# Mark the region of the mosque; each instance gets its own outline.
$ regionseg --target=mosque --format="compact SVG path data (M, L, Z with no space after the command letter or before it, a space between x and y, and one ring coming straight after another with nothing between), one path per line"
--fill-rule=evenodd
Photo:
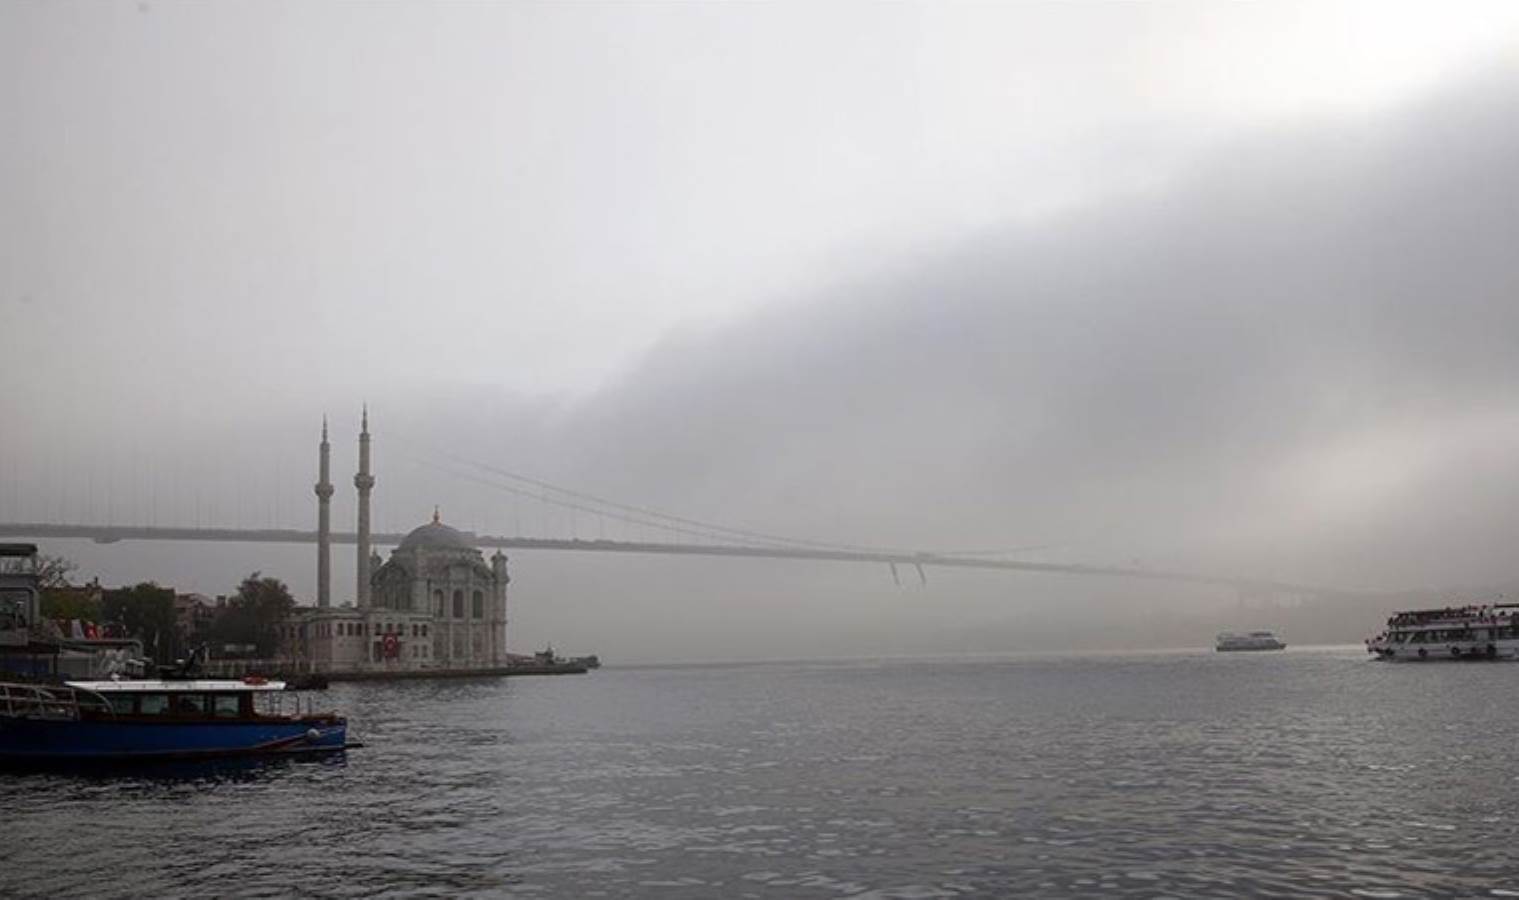
M317 606L299 608L281 628L283 655L294 669L316 672L365 671L486 670L508 665L505 639L507 588L507 557L498 551L487 560L468 535L443 523L436 509L432 521L410 531L385 561L372 547L370 524L370 496L376 481L370 470L370 438L366 406L359 438L359 470L353 480L358 493L356 590L354 603L333 606L331 599L330 447L325 420L319 454L318 509Z

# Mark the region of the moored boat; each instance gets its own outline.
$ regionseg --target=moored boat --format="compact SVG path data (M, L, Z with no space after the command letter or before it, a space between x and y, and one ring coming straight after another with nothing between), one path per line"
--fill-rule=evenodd
M1471 605L1399 612L1390 617L1384 630L1366 641L1367 650L1382 659L1398 661L1519 659L1519 604L1499 604Z
M335 714L302 711L302 697L284 693L284 682L253 678L241 680L155 680L70 681L62 684L0 683L0 763L57 763L210 758L249 755L284 755L332 752L355 746L347 743L346 719Z
M1221 652L1228 651L1255 651L1282 650L1286 648L1286 644L1279 640L1271 631L1255 631L1245 634L1239 634L1227 632L1218 635L1216 641L1216 650Z

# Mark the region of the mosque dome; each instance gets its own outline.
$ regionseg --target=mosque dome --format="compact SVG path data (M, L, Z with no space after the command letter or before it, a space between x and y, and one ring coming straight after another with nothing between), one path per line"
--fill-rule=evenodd
M418 549L455 549L472 550L476 549L469 535L441 522L436 511L432 521L417 528L408 533L399 546L399 550Z

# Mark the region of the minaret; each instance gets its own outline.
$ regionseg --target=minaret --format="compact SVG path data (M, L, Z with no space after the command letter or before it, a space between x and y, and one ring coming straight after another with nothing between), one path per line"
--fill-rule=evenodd
M319 455L319 480L315 487L315 492L319 502L318 517L317 606L324 608L331 606L331 582L330 559L331 543L330 500L335 490L330 481L330 448L326 418L324 415Z
M370 606L370 598L371 533L370 528L370 493L375 483L375 479L370 472L370 439L367 420L367 404L364 404L360 440L360 452L359 471L353 480L358 493L357 534L357 581L356 606L362 609Z
M501 665L506 663L507 586L510 581L507 566L509 558L498 548L491 558L491 565L493 576L493 605L491 630L489 638L492 665Z

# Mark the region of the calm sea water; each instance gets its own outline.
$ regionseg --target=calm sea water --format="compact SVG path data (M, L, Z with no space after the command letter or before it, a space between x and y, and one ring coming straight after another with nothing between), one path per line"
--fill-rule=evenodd
M1519 664L1377 665L1351 649L1258 654L1176 654L608 669L583 677L339 686L325 700L349 713L352 733L369 745L330 761L168 772L150 777L0 776L0 893L9 896L300 896L747 897L772 898L1026 896L1519 896Z

